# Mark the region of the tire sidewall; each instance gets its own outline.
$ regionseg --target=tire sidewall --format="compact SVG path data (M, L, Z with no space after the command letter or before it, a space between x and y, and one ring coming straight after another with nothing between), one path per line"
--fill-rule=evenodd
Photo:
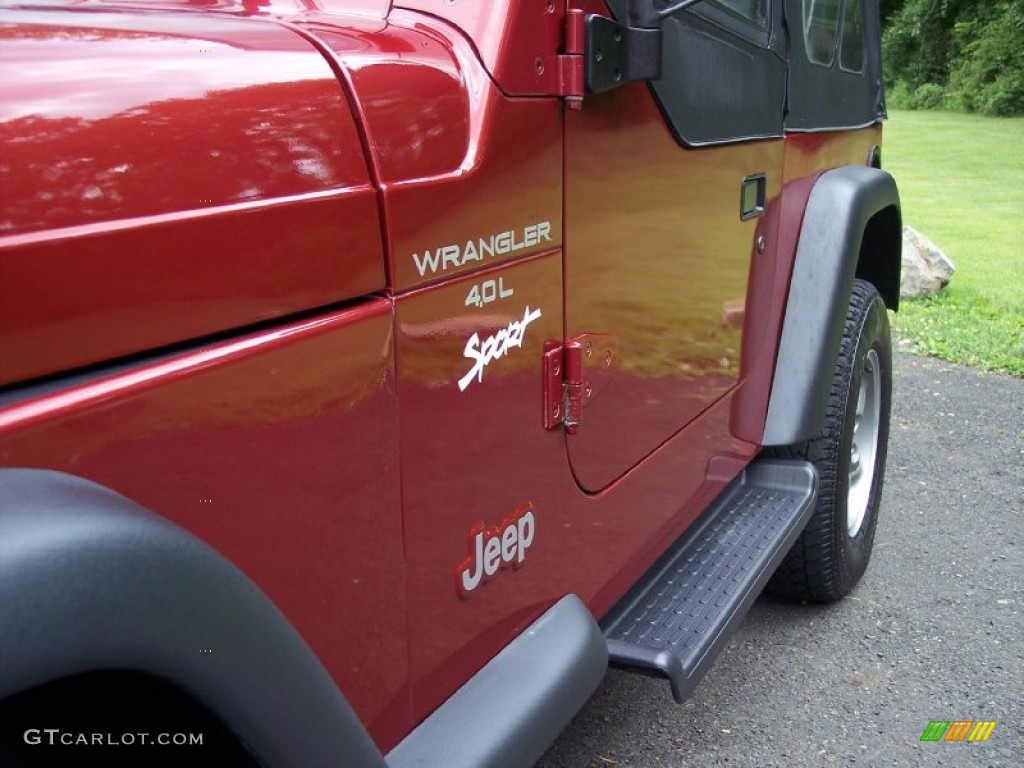
M883 300L873 291L872 298L862 316L846 392L846 404L837 455L834 494L833 533L840 591L847 594L864 573L871 555L884 476L891 404L891 344L888 319ZM855 537L849 537L847 523L850 461L858 397L864 372L865 360L870 349L875 350L880 368L880 405L878 443L865 516Z

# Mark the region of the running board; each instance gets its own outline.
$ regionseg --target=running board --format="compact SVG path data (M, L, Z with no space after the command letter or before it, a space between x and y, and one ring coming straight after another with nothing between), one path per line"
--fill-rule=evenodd
M749 465L693 527L683 535L601 622L612 663L667 675L676 701L682 703L708 669L810 519L817 486L817 473L811 464L802 461L758 460Z

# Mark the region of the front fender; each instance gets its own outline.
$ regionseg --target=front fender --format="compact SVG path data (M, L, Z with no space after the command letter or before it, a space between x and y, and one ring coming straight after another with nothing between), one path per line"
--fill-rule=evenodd
M0 698L75 673L115 668L148 673L171 682L195 696L224 721L263 763L269 766L385 766L380 753L312 651L268 598L239 570L201 540L106 488L67 474L44 470L0 469Z

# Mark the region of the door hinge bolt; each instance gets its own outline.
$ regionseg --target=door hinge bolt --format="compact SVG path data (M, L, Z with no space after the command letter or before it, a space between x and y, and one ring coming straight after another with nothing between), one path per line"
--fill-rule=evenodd
M563 356L564 368L563 386L564 390L564 411L563 424L568 434L575 434L581 421L583 405L585 396L583 378L583 348L579 341L570 341L565 344Z
M571 111L581 109L585 88L584 60L586 29L586 14L581 9L569 9L566 14L566 20L564 52L558 57L560 66L558 93L565 98L567 106Z

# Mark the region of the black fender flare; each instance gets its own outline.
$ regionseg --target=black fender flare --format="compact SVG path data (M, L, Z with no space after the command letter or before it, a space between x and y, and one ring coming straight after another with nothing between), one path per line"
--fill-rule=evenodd
M820 430L831 386L832 374L854 279L859 277L874 283L889 308L898 308L902 228L899 195L894 179L883 170L861 166L846 166L823 173L813 186L806 205L798 241L777 356L763 439L764 446L790 445L813 438Z
M0 469L0 698L72 674L108 668L145 672L170 682L199 699L231 729L266 766L385 766L383 757L314 653L265 594L228 560L193 535L114 492L89 481L60 472L32 469Z

